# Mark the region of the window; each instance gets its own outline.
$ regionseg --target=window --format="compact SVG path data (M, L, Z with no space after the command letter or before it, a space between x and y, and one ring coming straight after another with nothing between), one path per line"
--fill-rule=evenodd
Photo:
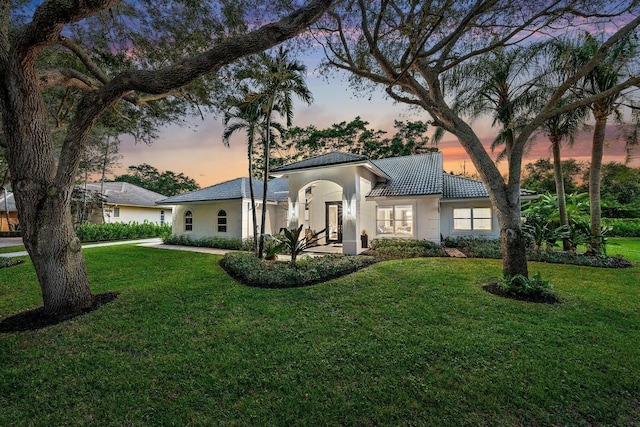
M413 210L411 205L397 205L399 206L377 207L377 234L387 234L413 236Z
M119 218L120 216L120 208L116 206L113 210L113 214L114 218Z
M184 227L185 231L192 231L193 227L193 216L191 211L187 211L185 212L185 216Z
M218 232L222 233L226 233L227 231L227 214L225 210L220 210L218 213L217 223L218 225Z
M162 210L160 212L160 224L161 226L164 225L165 221L165 212L166 211Z
M453 210L453 218L454 222L453 226L454 230L479 230L490 231L492 228L492 208L459 208Z

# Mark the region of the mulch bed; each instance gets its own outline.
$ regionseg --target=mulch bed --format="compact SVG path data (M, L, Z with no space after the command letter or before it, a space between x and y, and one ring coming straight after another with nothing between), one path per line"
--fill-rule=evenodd
M64 316L51 317L44 314L44 307L40 307L24 312L15 315L7 318L0 322L0 333L6 333L28 331L36 330L55 325L93 311L117 298L118 294L113 292L108 293L97 294L93 296L93 303L90 308L76 313Z
M524 295L511 293L506 291L497 284L488 284L481 287L486 291L492 294L502 297L522 301L533 303L537 303L556 304L561 302L557 297L552 294L540 295Z

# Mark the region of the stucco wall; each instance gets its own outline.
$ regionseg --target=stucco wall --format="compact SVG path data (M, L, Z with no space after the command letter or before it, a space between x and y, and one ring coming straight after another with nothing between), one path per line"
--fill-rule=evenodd
M231 237L242 238L242 200L231 200L233 201L213 202L198 204L178 205L174 207L172 228L175 235L184 235L196 239L208 237L224 237L229 238ZM227 215L227 228L226 232L218 232L218 212L223 209ZM185 214L188 210L192 212L192 231L185 231Z
M473 199L475 200L447 201L442 201L440 204L441 215L440 232L444 238L449 237L467 236L484 237L495 239L499 238L499 228L497 218L495 214L495 210L492 209L492 229L479 231L471 230L454 230L453 223L453 210L459 208L491 208L491 202L487 199Z
M134 222L143 223L145 220L151 223L155 223L160 224L161 220L161 211L165 211L165 223L171 224L172 218L171 208L162 207L162 208L143 207L119 206L119 217L114 217L114 206L109 205L105 207L105 223L125 223ZM97 223L101 222L101 212L97 211L92 218L95 218Z
M252 237L252 217L249 199L236 200L179 205L174 208L173 221L173 235L185 235L195 239L208 237L245 238ZM276 234L280 228L286 226L287 207L282 204L278 205L268 204L267 209L265 233L270 234ZM218 213L223 209L227 215L227 232L218 232ZM192 231L185 231L185 214L189 209L192 213ZM258 227L260 226L262 211L259 207L257 211Z

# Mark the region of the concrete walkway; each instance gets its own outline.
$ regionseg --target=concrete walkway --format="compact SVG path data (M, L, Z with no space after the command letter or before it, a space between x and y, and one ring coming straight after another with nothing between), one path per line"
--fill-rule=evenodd
M160 249L173 250L177 250L204 253L222 255L232 250L224 249L220 249L201 247L188 246L176 245L168 245L160 243L143 243L138 246L145 246L152 247Z
M218 249L202 247L185 246L177 245L165 245L160 238L153 238L149 239L131 240L100 243L82 244L83 249L127 244L131 244L168 250L176 250L196 252L220 255L233 251L226 249ZM328 253L341 253L342 248L319 248L310 248L308 252L303 253L298 257L317 256L325 255ZM29 254L25 251L19 251L21 252L1 253L0 257L15 257L26 256ZM277 260L286 261L291 260L289 255L279 254ZM11 245L8 244L3 246L9 246L22 244L21 238L10 238L13 239L18 239ZM0 248L2 243L6 238L0 239Z
M22 238L20 237L0 237L0 248L5 247L13 246L17 246L22 244Z
M148 245L153 246L166 246L161 244L162 240L159 238L149 238L151 239L146 239L130 240L100 243L83 244L81 248L86 249L100 247L120 245L127 244ZM13 257L26 256L29 254L25 251L6 253L0 254L0 257ZM9 239L20 239L13 245L18 245L22 244L22 240L19 238L6 238ZM3 245L6 246L13 246L11 245ZM6 240L4 238L0 240Z

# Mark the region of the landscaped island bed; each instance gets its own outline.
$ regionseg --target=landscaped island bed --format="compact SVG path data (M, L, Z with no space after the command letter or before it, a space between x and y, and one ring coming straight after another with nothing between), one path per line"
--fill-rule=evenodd
M264 289L245 286L226 275L218 264L220 256L128 246L87 249L85 253L94 294L118 292L118 298L92 312L57 325L34 331L0 334L0 425L397 425L408 422L415 425L505 426L522 425L640 425L640 358L637 347L640 324L640 282L637 268L609 269L531 262L530 271L552 281L561 304L534 304L498 297L482 290L482 286L501 275L501 261L488 259L420 258L379 262L350 275L324 283L294 289ZM0 321L42 304L33 267L27 263L0 270ZM622 245L610 247L609 253L620 253L636 263L640 260L640 239L611 240Z

